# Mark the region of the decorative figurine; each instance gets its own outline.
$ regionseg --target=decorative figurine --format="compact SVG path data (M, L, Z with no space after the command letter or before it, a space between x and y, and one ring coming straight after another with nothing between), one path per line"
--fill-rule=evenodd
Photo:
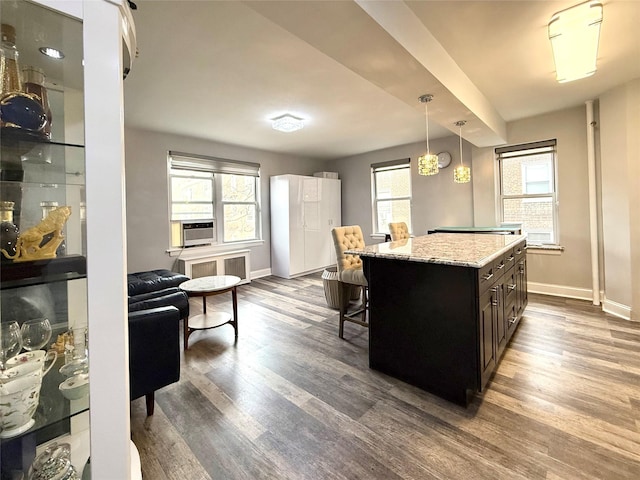
M26 230L18 236L15 255L11 256L6 250L2 249L2 254L7 258L17 262L56 258L56 250L63 241L64 237L62 230L71 213L71 206L62 206L53 210L37 225ZM44 237L50 235L52 237L43 244Z

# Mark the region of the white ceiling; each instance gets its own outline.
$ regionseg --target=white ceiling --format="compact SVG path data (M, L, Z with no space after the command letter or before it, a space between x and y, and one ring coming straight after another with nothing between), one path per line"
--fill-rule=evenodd
M424 106L417 98L426 92L436 95L429 105L431 139L457 133L456 120L468 120L462 136L479 147L504 143L508 121L583 104L613 87L640 77L640 0L605 1L597 71L593 77L565 84L557 84L546 26L552 14L579 2L573 1L301 1L160 1L138 0L135 15L139 54L125 83L125 122L127 126L178 134L310 158L332 159L425 140ZM287 134L272 130L268 119L287 112L307 119L305 129Z

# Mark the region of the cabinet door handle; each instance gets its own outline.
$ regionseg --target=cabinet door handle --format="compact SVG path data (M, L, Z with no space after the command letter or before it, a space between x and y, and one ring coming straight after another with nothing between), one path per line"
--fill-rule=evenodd
M491 305L494 306L499 306L499 304L498 300L492 300Z
M500 263L500 264L496 266L496 269L500 270L500 269L504 268L505 264L504 266L504 263Z
M508 290L511 291L515 290L516 288L516 284L508 284L507 287Z
M495 287L490 288L490 291L496 293L498 292L498 288L497 286Z
M485 281L491 279L493 277L493 273L487 273L489 274L485 274L484 273L483 278Z

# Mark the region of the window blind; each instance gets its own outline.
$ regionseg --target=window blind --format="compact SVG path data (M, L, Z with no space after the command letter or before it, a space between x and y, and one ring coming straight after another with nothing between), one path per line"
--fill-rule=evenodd
M537 155L543 153L555 152L557 143L555 139L548 140L502 147L496 148L495 151L498 161L501 158L521 156Z
M371 164L371 167L374 173L376 172L392 170L400 168L406 168L410 163L410 158L404 158L406 159L401 159Z
M169 151L169 160L171 168L210 172L222 174L228 174L243 175L259 177L260 164L256 163L239 161L186 153Z

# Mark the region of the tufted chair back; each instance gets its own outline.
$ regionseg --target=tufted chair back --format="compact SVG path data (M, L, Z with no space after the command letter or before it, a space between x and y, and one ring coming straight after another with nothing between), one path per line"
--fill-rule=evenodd
M402 240L410 238L409 230L405 222L398 222L394 223L389 223L389 229L392 241Z
M342 277L342 271L357 269L362 269L362 261L358 255L351 255L343 253L347 250L354 248L363 248L365 244L361 228L357 225L351 226L336 227L332 229L332 233L336 254L338 273Z

